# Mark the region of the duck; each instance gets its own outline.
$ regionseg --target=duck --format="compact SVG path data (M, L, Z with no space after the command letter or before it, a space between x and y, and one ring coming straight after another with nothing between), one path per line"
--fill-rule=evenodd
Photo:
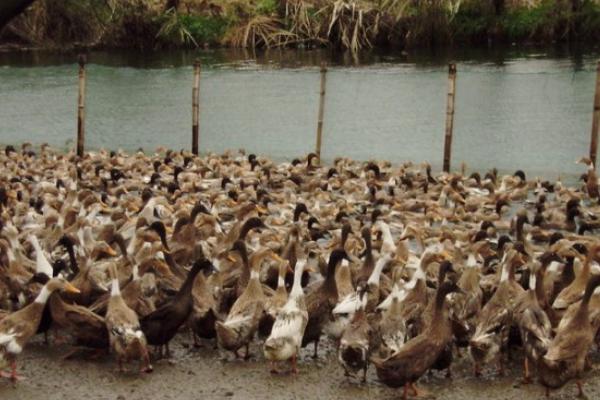
M311 288L310 286L306 295L306 304L309 317L302 341L302 348L311 343L315 344L314 345L313 359L318 357L318 346L325 324L331 320L331 312L338 300L337 286L335 280L335 274L337 267L343 259L349 259L346 251L342 249L334 249L330 255L324 280Z
M205 270L204 272L196 277L192 291L193 303L193 308L188 322L193 334L195 347L199 347L198 338L208 339L212 339L216 338L216 332L215 325L218 320L225 319L219 311L218 304L218 297L216 294L218 288L214 280L210 279L214 274L219 272L213 264L214 269L209 271Z
M265 307L265 315L261 320L259 328L259 335L262 337L268 337L272 330L273 324L280 309L286 304L288 297L285 278L287 273L291 270L290 264L288 260L279 263L278 274L278 280L276 289L273 295L266 300Z
M535 367L541 358L546 352L553 336L552 325L550 319L544 310L541 304L545 301L544 284L545 263L538 261L533 264L529 280L529 289L521 295L515 306L514 319L518 327L525 354L524 360L523 379L523 383L531 383L531 377L530 366Z
M477 318L480 313L483 306L483 292L480 285L481 274L478 260L476 254L472 253L469 255L462 273L457 283L461 289L461 293L454 293L451 297L451 310L453 329L457 346L463 347L467 347L470 339L475 331L477 322Z
M32 234L28 236L29 243L30 242L34 249L36 258L36 268L35 273L41 273L45 274L50 277L53 276L53 270L52 266L46 257L41 247L37 237Z
M145 272L140 276L140 266L144 272L153 267L149 264L144 263L141 265L135 264L132 270L131 277L125 282L121 291L121 295L127 306L133 310L139 317L143 317L153 312L156 308L157 279L155 273ZM105 315L110 297L110 292L106 295L100 296L93 304L89 306L90 310L101 315Z
M236 358L240 358L239 349L245 346L245 352L244 359L248 360L250 357L249 346L251 341L259 327L259 324L264 315L266 299L260 279L260 267L263 259L270 254L275 257L278 261L283 262L280 258L273 253L270 249L262 249L254 253L246 263L250 265L250 278L242 293L234 303L227 317L224 321L217 321L215 325L219 346L234 353ZM242 244L243 242L237 240L236 244Z
M263 346L265 358L271 362L271 372L276 374L278 371L275 366L275 362L290 360L293 374L298 374L297 363L297 359L301 346L304 334L308 321L308 313L303 289L301 285L302 275L307 264L305 258L297 261L294 271L294 279L292 289L285 304L279 311L276 317L270 334Z
M369 358L373 347L374 331L370 321L368 320L366 311L368 287L364 282L358 290L360 298L358 304L358 308L352 317L351 321L342 334L338 351L338 359L344 370L346 376L350 376L361 370L363 371L362 382L366 382L367 373L369 362Z
M357 284L366 292L366 312L373 312L380 300L380 280L384 269L392 259L392 254L388 253L382 253L371 272L370 276L361 279ZM332 311L334 315L339 314L352 314L357 310L357 306L361 301L361 292L357 289L354 293L352 293L341 300Z
M4 317L0 322L0 375L9 378L15 383L19 378L17 374L17 358L22 352L28 342L35 334L42 317L42 314L46 303L52 294L58 291L65 291L77 293L78 289L61 277L50 279L43 287L32 303L19 310ZM11 373L7 375L3 369L10 365Z
M106 312L105 321L110 343L110 347L116 356L119 366L119 370L123 373L123 362L132 359L139 359L143 366L139 371L146 372L152 372L152 367L150 362L146 339L141 327L137 314L127 305L121 295L120 286L116 269L114 262L109 268L109 272L111 277L112 282L111 293Z
M435 246L424 251L419 259L412 261L416 262L415 271L410 281L404 286L405 294L401 302L402 306L401 315L407 325L410 336L416 336L419 328L422 324L421 321L423 314L428 302L428 295L426 279L426 273L431 263L438 262L442 262L451 257L446 251L440 250Z
M159 356L163 356L163 347L165 348L167 357L170 357L171 353L169 347L169 343L183 324L188 320L193 308L192 290L196 276L203 270L210 270L214 268L209 260L203 259L195 261L185 280L177 293L173 298L151 313L140 319L141 329L147 340L148 344L157 347L157 352Z
M600 284L600 275L594 275L588 281L583 298L574 315L565 323L560 325L545 354L538 363L539 382L545 387L547 396L551 389L557 389L563 386L572 379L576 380L579 398L584 396L582 381L586 357L593 343L595 334L589 315L589 304L594 291Z
M396 352L384 359L376 357L371 357L371 361L375 366L378 378L386 385L395 388L404 387L403 399L407 399L409 388L418 396L419 392L415 385L417 381L437 360L441 353L452 339L452 331L447 310L444 306L447 295L460 290L456 284L450 281L446 281L441 284L436 292L434 313L430 324L417 336L409 340Z
M510 329L513 319L513 314L516 301L525 290L515 281L514 274L516 263L520 262L520 256L516 249L511 249L505 254L502 266L502 273L498 287L491 298L485 305L478 317L475 332L469 343L469 350L474 363L474 371L476 376L480 376L482 363L488 363L494 359L498 361L500 374L504 373L504 366L502 358L502 351L506 346Z
M576 275L574 280L557 295L552 304L553 309L560 313L565 311L572 304L578 301L583 297L587 283L591 275L592 262L596 260L600 254L600 244L596 244L587 250L581 271Z
M109 341L104 318L87 308L87 307L65 301L62 293L53 293L48 302L53 323L58 329L67 332L74 340L76 346L81 347L94 349L98 351L103 351L108 349ZM80 290L78 287L78 292L71 291L65 293L73 293L76 297L80 295ZM77 352L75 348L73 351L64 357L65 359Z

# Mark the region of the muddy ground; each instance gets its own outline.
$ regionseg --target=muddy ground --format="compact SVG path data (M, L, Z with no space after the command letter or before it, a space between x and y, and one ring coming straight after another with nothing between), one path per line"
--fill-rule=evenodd
M387 388L378 382L374 369L370 370L367 383L363 384L357 379L345 377L331 345L321 351L321 357L316 361L311 358L311 351L304 348L299 364L300 372L298 376L287 375L271 376L257 342L250 348L254 356L248 361L234 360L232 355L214 349L213 343L207 341L202 348L193 348L185 335L179 335L172 345L173 356L171 361L163 360L154 362L153 374L139 375L134 372L119 374L110 355L93 360L80 356L64 361L60 359L71 349L65 345L46 346L39 337L29 344L20 360L19 371L25 379L14 386L7 380L0 381L0 400L37 400L82 399L86 400L187 399L230 399L237 400L272 399L307 399L334 400L353 399L388 400L401 398L401 390ZM486 370L482 378L473 377L470 363L465 355L453 364L453 380L446 379L442 372L421 378L419 386L431 393L428 397L448 400L482 398L503 400L544 398L543 389L537 385L524 385L520 383L520 357L516 351L506 377L498 377L493 369ZM585 388L588 399L600 399L600 368L588 373ZM570 399L576 397L576 386L572 384L552 394L551 399ZM129 368L133 370L138 366L131 364Z

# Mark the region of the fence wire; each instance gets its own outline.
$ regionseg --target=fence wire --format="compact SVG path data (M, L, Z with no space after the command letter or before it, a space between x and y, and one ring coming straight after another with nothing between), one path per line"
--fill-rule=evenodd
M458 64L455 123L452 164L455 169L463 161L476 170L496 167L507 169L520 168L551 177L580 171L573 161L588 151L596 67L588 61L578 65L553 65L544 59L524 63L486 64ZM444 129L447 76L445 67L380 64L363 68L329 68L322 153L325 160L340 156L362 159L387 159L394 162L429 161L436 167L441 167ZM303 155L314 149L318 104L319 75L317 68L283 69L211 68L203 70L200 87L200 152L242 148L281 159ZM92 64L88 66L86 148L154 149L158 146L189 149L191 144L191 104L192 68L147 69L117 68ZM75 138L76 68L72 64L42 68L0 68L0 141L4 143L45 142L58 146L70 145Z

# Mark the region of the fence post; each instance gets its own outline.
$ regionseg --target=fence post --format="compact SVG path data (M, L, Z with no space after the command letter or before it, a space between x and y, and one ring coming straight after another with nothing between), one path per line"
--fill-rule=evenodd
M321 153L322 135L324 115L325 98L326 90L326 80L327 68L325 64L326 63L322 63L320 73L321 78L320 83L320 95L318 117L317 131L316 144L316 155L320 163L321 157Z
M445 135L444 148L443 171L448 173L450 170L452 141L454 117L455 103L456 75L456 64L449 64L447 108L446 115L446 120Z
M78 104L77 127L77 156L82 157L84 152L85 132L85 98L86 76L85 67L86 59L84 55L80 54L78 58L79 70L79 81Z
M598 137L600 129L600 60L597 65L597 71L595 92L593 114L592 128L591 133L590 154L590 158L593 162L593 166L596 167L597 150L598 142Z
M199 94L200 76L200 72L201 64L199 59L197 59L194 64L194 78L192 96L192 111L193 115L192 128L192 153L197 156L199 153L198 146L199 148Z

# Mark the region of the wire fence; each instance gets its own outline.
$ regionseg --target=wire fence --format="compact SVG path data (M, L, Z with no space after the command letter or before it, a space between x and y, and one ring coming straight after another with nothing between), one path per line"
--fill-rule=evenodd
M589 152L595 80L595 64L588 62L577 68L551 69L543 59L527 66L517 63L503 66L458 64L452 166L457 169L462 161L474 169L500 168L506 170L520 168L554 179L558 173L573 174L582 171L573 161ZM441 168L443 149L447 91L447 72L444 67L378 66L368 68L330 68L327 79L322 150L324 160L345 156L358 159L386 159L393 162L428 161L436 168ZM224 69L203 69L200 86L199 152L242 148L279 159L295 157L314 151L319 97L319 69ZM158 146L191 149L192 95L193 67L162 69L115 68L92 64L87 66L86 121L86 149L104 148L134 150L140 147L150 151ZM74 145L76 124L75 113L77 102L77 69L73 64L47 68L0 69L0 142L47 142L55 146Z

